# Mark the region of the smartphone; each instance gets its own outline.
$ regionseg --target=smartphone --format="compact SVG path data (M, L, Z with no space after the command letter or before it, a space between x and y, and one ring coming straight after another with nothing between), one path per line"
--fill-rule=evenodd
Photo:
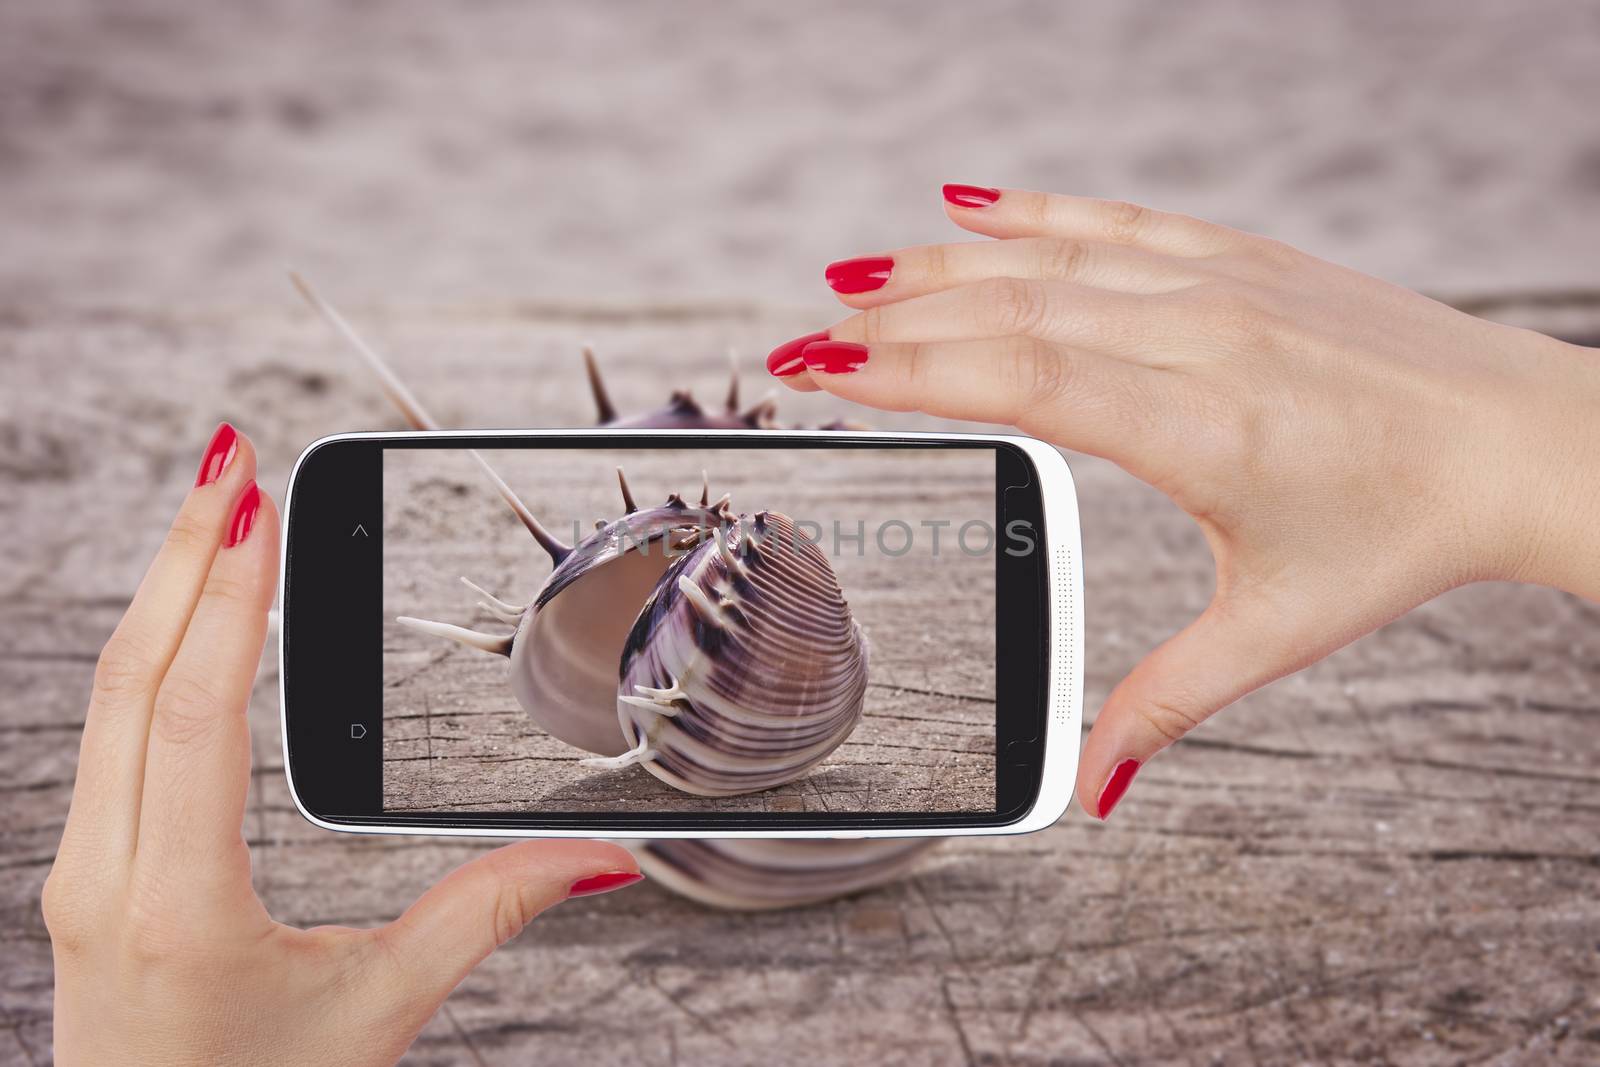
M340 831L500 836L755 837L898 837L1029 832L1054 823L1072 795L1080 732L1083 598L1078 510L1070 470L1055 448L1022 436L848 431L599 430L348 433L318 440L299 457L288 484L282 579L281 703L286 772L296 806L313 824Z

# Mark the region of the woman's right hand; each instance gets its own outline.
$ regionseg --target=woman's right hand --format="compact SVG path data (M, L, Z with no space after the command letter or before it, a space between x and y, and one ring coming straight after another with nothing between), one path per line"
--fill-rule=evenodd
M1149 655L1112 693L1084 746L1077 789L1084 809L1105 818L1141 765L1221 708L1262 685L1308 665L1448 588L1482 579L1527 580L1600 597L1600 354L1544 336L1476 319L1420 295L1320 260L1268 239L1129 204L1020 191L946 186L947 213L959 226L998 240L905 249L833 264L827 280L857 315L773 351L768 369L794 388L818 389L876 408L1011 425L1063 447L1107 457L1167 494L1200 524L1216 560L1216 594L1199 618Z

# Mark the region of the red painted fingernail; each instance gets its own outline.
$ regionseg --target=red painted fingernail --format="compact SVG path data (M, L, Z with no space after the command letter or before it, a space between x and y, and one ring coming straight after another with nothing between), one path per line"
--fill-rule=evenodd
M984 208L994 204L1000 197L1001 193L1000 189L960 184L944 184L943 195L947 202L955 206L970 209Z
M772 351L767 358L766 367L770 374L777 377L789 377L800 373L805 370L805 362L801 354L805 347L815 342L828 339L828 330L823 330L801 336L782 345Z
M891 257L860 257L831 263L825 270L826 283L835 291L844 294L854 294L873 291L882 287L889 279L894 263Z
M256 483L253 479L240 495L235 505L232 517L229 524L225 547L232 548L243 542L250 533L261 502L261 494Z
M228 422L223 422L216 429L206 449L195 480L195 488L215 483L228 466L237 452L238 438L237 432Z
M625 887L643 880L643 874L628 872L612 872L591 876L574 882L569 888L568 897L574 897L601 894Z
M852 373L868 362L869 348L861 344L824 340L809 344L801 351L805 364L809 370L832 374Z
M1141 764L1137 759L1128 758L1117 764L1101 792L1098 801L1098 818L1105 820L1126 792Z

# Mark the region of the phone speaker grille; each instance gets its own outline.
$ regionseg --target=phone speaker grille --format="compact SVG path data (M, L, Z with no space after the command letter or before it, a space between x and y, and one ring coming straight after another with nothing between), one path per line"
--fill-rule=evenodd
M1074 601L1077 583L1073 579L1073 559L1070 549L1063 547L1057 549L1055 560L1057 575L1056 588L1062 591L1065 601L1056 605L1052 629L1055 633L1052 672L1055 679L1055 690L1053 695L1054 715L1053 725L1063 727L1069 723L1072 694L1075 637L1074 630L1077 608Z

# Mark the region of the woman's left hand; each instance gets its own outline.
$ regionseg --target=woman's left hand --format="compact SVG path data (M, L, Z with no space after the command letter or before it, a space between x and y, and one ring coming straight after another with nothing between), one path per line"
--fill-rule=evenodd
M586 841L526 842L490 852L452 873L394 922L379 929L292 929L273 921L252 889L249 851L241 831L251 763L245 711L264 642L278 564L278 512L254 482L256 459L249 441L224 423L210 443L194 486L124 618L100 657L84 732L71 812L42 900L55 958L55 1055L61 1064L393 1063L458 982L497 946L515 935L541 910L573 895L620 887L640 878L632 855L615 845Z

